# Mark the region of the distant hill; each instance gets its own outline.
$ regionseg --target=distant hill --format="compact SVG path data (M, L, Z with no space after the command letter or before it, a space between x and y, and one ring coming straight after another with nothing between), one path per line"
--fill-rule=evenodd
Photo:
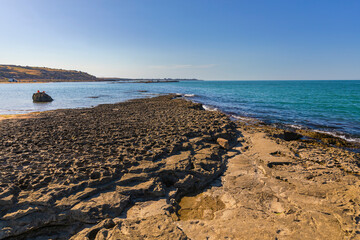
M150 83L148 82L154 83L171 82L190 81L203 81L198 79L192 78L194 79L176 78L97 78L100 80L104 81L108 81L127 82L131 82Z
M5 81L10 78L14 78L20 80L28 80L51 81L94 81L98 79L94 76L84 72L73 70L68 70L39 67L20 66L12 65L0 65L0 80Z
M197 79L169 78L155 79L143 78L139 79L123 78L98 78L85 72L78 71L74 70L54 69L55 68L39 67L22 66L14 65L0 65L0 82L7 82L11 79L15 79L22 82L30 82L34 81L41 82L55 82L84 81L109 81L124 82L147 83L176 82L183 81L201 81Z

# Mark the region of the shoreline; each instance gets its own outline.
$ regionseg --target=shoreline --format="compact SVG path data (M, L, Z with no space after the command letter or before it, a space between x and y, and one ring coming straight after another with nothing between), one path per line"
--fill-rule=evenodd
M224 235L234 239L250 237L257 231L271 240L280 233L289 238L299 235L298 228L310 235L327 236L319 234L317 228L307 228L309 218L325 223L319 227L326 232L333 228L335 216L341 224L333 230L339 236L346 236L347 231L355 231L359 200L351 197L360 193L359 166L360 155L316 140L309 139L285 140L284 130L258 122L231 121L228 115L217 111L206 111L201 105L175 95L165 95L158 97L132 100L114 104L103 104L92 108L74 109L61 109L38 113L35 118L26 118L1 121L0 151L2 158L0 185L0 227L0 239L25 239L45 236L60 239L78 240L103 236L158 239L160 233L164 239L183 239L200 236L216 239ZM347 219L348 213L324 196L323 192L328 192L334 201L346 201L345 207L354 212L353 219ZM243 231L235 232L228 228L248 221L252 223ZM259 230L257 226L265 223L264 227ZM342 194L340 198L336 198L338 192ZM245 220L240 216L249 216Z
M359 121L351 116L355 114L354 116L358 116L357 109L349 110L348 114L344 113L343 116L337 112L332 118L332 113L324 109L328 118L320 118L316 117L318 111L322 111L321 106L315 111L310 111L294 108L294 116L288 114L288 110L282 110L281 105L276 105L276 99L272 104L271 100L267 103L269 107L264 106L247 101L243 104L239 102L241 98L234 98L233 100L225 98L216 102L217 97L221 97L219 94L211 95L215 98L208 98L197 90L193 89L187 87L183 88L183 84L176 84L168 87L165 85L161 86L160 92L165 90L164 94L173 92L188 93L183 95L189 99L194 100L203 104L211 106L212 104L221 110L225 109L226 114L236 115L235 118L242 118L248 116L253 117L270 124L278 125L285 128L291 127L300 128L307 130L323 131L328 134L337 136L348 141L360 142L360 130L357 126ZM118 96L116 93L112 93L97 100L93 100L95 104L91 104L92 102L86 100L87 95L87 90L83 92L81 101L79 104L68 102L65 107L69 107L84 106L88 107L103 102L114 103L115 99L111 95ZM145 90L152 92L157 92L155 85L144 85L136 87L126 84L126 86L116 87L120 89L124 88L129 89L130 96L124 92L120 98L137 98L136 89ZM63 99L67 100L74 97L71 92L57 96L60 104ZM20 110L31 110L38 111L38 108L34 108L29 101L24 107L20 107ZM106 85L105 89L112 89L112 85L105 82L93 83L100 86ZM92 83L77 83L71 84L71 89L75 89L77 84L86 86ZM2 114L11 114L14 112L3 110ZM17 89L21 90L20 85L14 88L10 84L10 89ZM58 86L50 86L55 92ZM25 113L29 111L18 111L16 113ZM28 85L25 89L29 89L33 85ZM205 91L210 91L204 84ZM22 97L24 102L29 99ZM258 106L253 109L249 107L254 106ZM4 86L4 89L9 89L9 87ZM198 95L190 94L192 93L198 93ZM14 105L13 109L18 108ZM276 114L272 115L275 110ZM39 88L44 88L39 85ZM273 103L274 107L271 107ZM259 108L261 110L255 110Z
M268 123L267 121L259 118L245 116L230 112L223 111L217 107L204 104L198 101L193 101L190 96L189 100L198 103L203 104L205 110L212 111L219 111L227 115L234 121L240 121L250 123L260 123L266 125L272 126L276 128L299 133L299 134L304 133L308 136L311 135L316 135L311 132L318 133L321 141L321 138L333 138L340 139L347 142L351 145L353 144L356 148L360 148L360 137L356 135L348 133L340 132L335 132L312 128L308 126L304 125L296 125L287 123L279 122Z
M296 125L281 123L267 123L260 119L256 118L237 115L223 111L216 107L207 105L197 101L192 100L193 94L168 93L166 94L161 94L160 96L172 95L183 98L196 104L201 104L206 111L217 111L228 116L232 121L239 121L252 124L256 123L270 126L281 129L285 131L289 131L297 133L309 138L321 141L325 139L324 143L328 143L332 142L340 147L352 148L357 151L360 151L360 139L353 135L346 133L335 132L325 131L319 129L315 129L302 125ZM42 112L35 112L15 114L0 114L0 121L7 119L16 119L34 117L32 116ZM55 111L61 109L57 109L53 110L41 111L46 112ZM126 102L142 98L136 98L125 101ZM348 138L343 134L348 134L349 136ZM108 103L111 104L118 104L116 103ZM78 109L76 108L68 108L71 109ZM91 108L99 106L97 105Z
M233 156L228 161L226 170L223 175L207 188L195 194L188 195L181 200L179 205L177 226L191 239L220 239L225 236L230 239L296 239L300 237L304 239L355 239L359 236L357 214L360 210L359 203L360 181L359 177L360 169L358 165L360 154L353 153L320 143L297 140L284 140L282 135L283 131L270 126L240 123L237 127L241 134L236 145L227 153Z
M292 132L297 133L301 135L305 138L321 141L326 144L330 144L331 142L339 147L352 148L355 150L360 151L360 138L357 137L348 133L334 132L326 131L318 129L314 129L304 125L297 125L282 123L269 123L259 118L243 116L223 111L217 107L208 105L202 103L191 99L194 96L187 97L182 94L184 98L193 102L197 103L202 104L204 109L208 111L218 111L226 115L233 121L238 121L243 122L249 124L260 124L265 126L269 126L274 128ZM347 137L343 134L346 134L351 137ZM325 141L322 140L325 139Z
M29 112L31 113L15 114L0 114L0 123L2 120L11 119L22 119L33 118L34 116L39 114L41 112Z

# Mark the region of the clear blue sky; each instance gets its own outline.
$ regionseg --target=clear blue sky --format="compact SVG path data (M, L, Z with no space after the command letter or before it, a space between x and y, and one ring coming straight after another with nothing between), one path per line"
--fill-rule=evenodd
M0 63L22 65L51 67L82 70L100 77L147 77L151 78L176 77L225 80L230 79L245 80L268 79L360 79L360 0L354 0L217 0L57 0L0 0Z

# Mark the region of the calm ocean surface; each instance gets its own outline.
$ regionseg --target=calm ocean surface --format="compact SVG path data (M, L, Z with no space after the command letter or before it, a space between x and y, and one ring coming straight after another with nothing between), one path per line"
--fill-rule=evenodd
M99 104L120 102L135 98L150 97L158 94L171 93L194 94L188 98L236 116L257 118L268 123L288 125L301 126L334 133L345 138L360 141L360 81L199 81L197 82L160 83L149 84L143 83L115 83L111 82L83 83L58 83L0 84L0 114L18 114L36 111L43 111L64 108L78 108L95 106ZM51 103L36 104L32 102L32 94L38 90L45 91L56 100Z

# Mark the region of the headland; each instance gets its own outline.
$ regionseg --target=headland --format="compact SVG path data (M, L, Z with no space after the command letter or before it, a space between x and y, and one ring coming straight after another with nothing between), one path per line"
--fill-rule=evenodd
M103 81L108 82L131 83L157 83L187 81L199 81L198 79L166 78L156 78L158 79L150 78L103 78L97 77L88 73L76 70L71 70L59 69L44 67L21 66L17 65L0 65L0 83L29 83L68 82L101 82Z

